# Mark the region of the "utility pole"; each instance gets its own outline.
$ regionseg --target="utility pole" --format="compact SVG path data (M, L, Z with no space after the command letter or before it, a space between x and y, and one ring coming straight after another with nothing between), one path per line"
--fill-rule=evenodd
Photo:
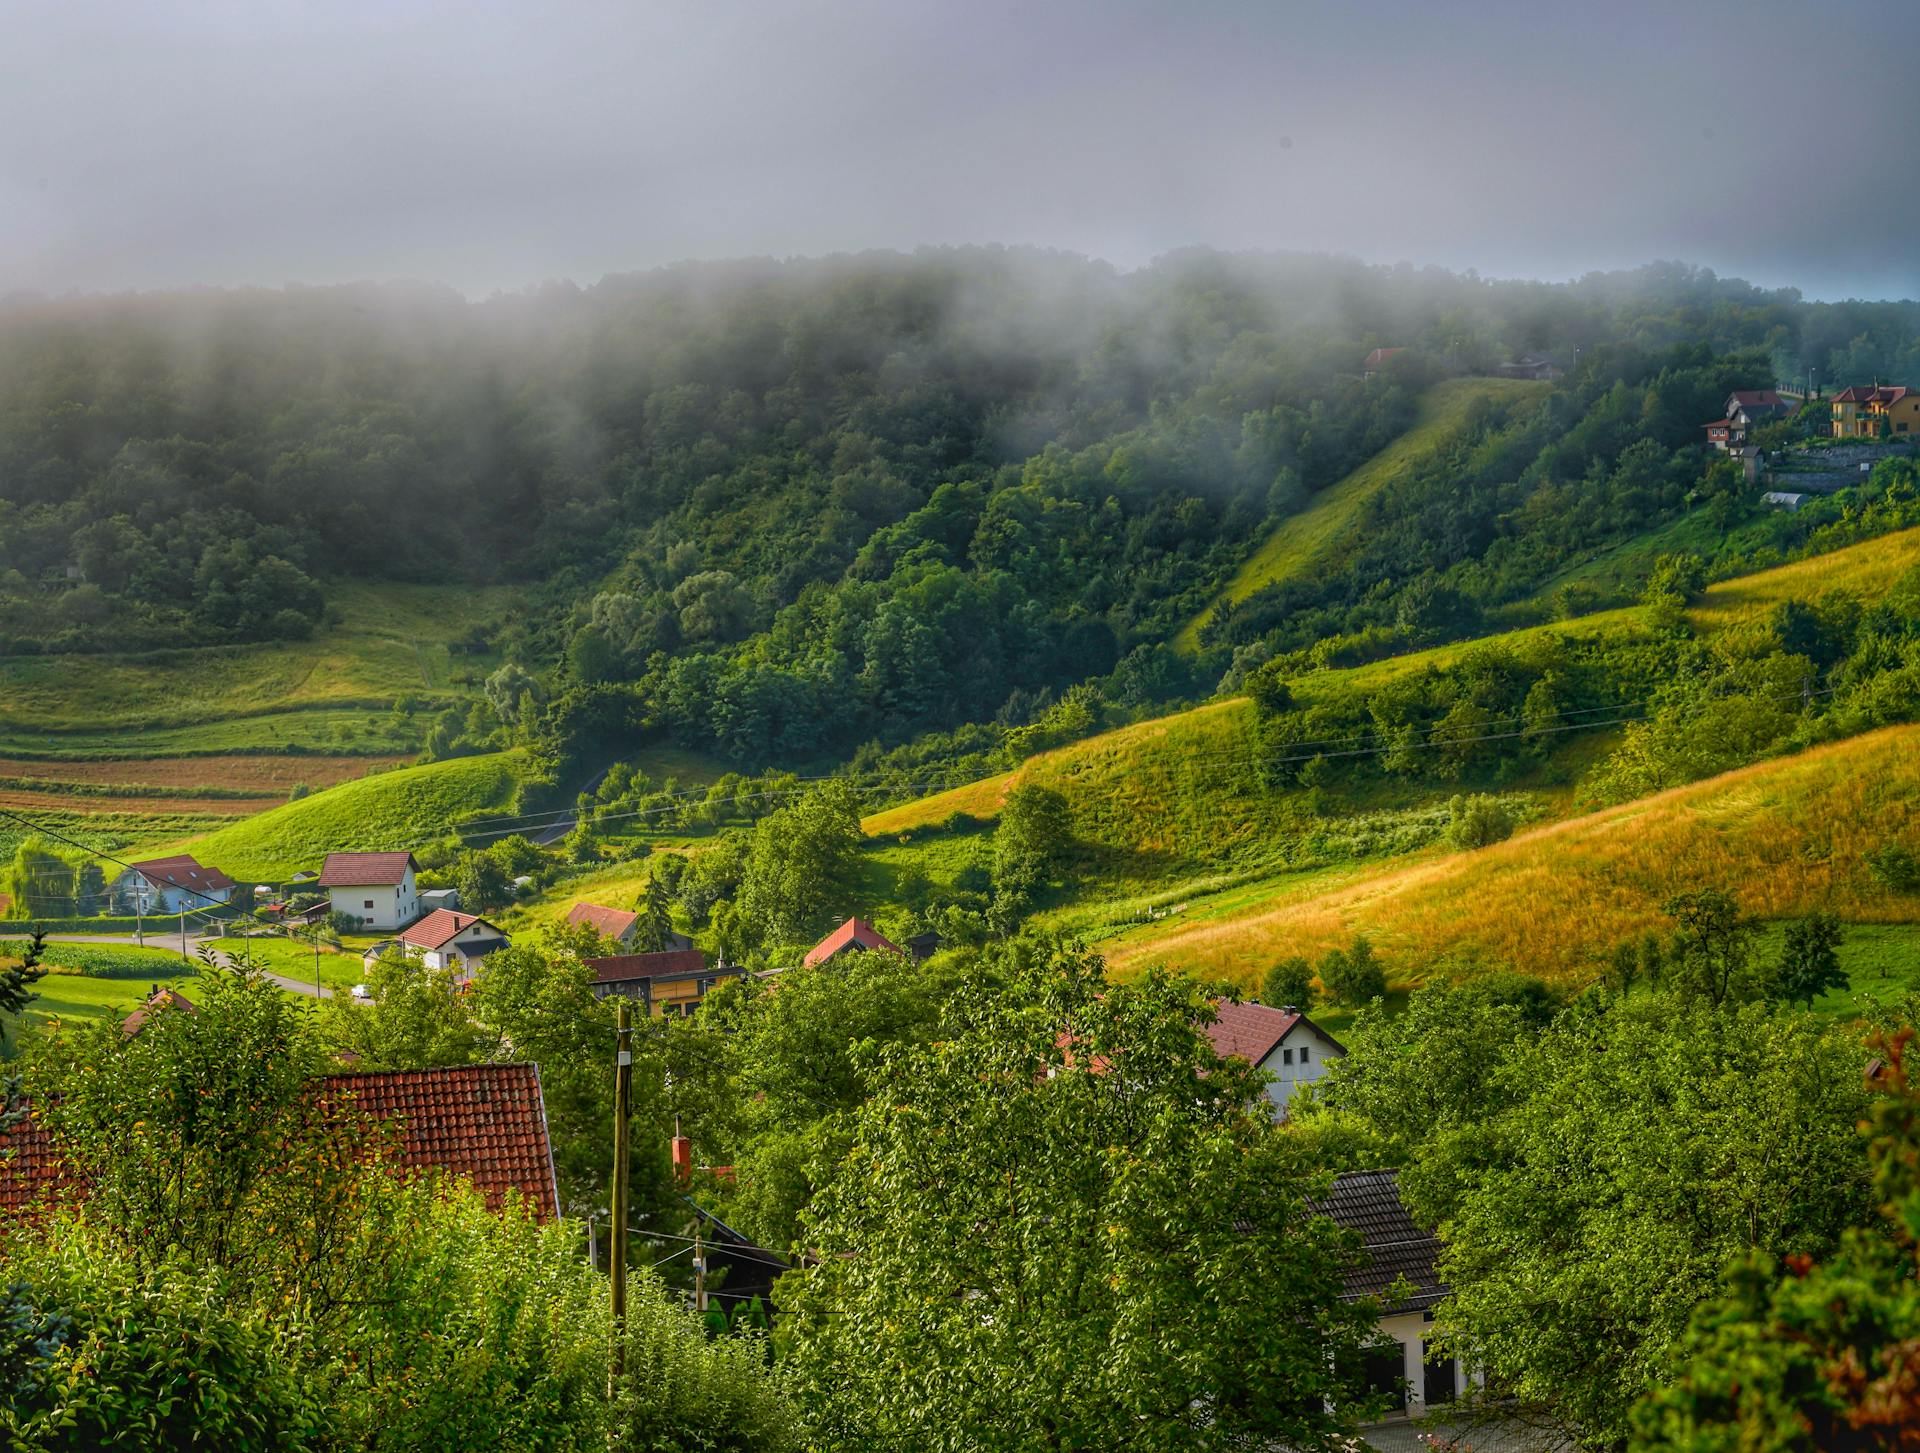
M183 902L180 914L181 950L183 961L190 961L187 945L187 913Z
M143 922L145 894L141 887L136 887L133 894L136 911L136 944L144 947L144 920Z
M629 1124L632 1066L630 1006L624 995L617 1006L617 1044L614 1107L614 1162L611 1188L609 1261L614 1345L610 1365L610 1397L616 1391L624 1373L624 1330L626 1303L629 1148Z
M695 1308L697 1315L704 1319L708 1309L708 1302L706 1290L706 1264L702 1234L702 1224L696 1217L693 1245L693 1260L695 1275Z

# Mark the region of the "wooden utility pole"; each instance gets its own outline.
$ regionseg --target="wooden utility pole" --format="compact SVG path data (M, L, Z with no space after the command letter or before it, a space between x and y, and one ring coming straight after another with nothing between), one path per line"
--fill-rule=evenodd
M614 1160L611 1189L609 1254L613 1332L610 1396L616 1392L624 1372L624 1328L626 1304L629 1149L629 1125L632 1065L630 1006L624 995L617 1006L617 1044L614 1107Z

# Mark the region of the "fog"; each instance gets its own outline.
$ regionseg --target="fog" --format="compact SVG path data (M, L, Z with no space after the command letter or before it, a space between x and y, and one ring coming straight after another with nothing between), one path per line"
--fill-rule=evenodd
M582 281L684 258L771 255L986 241L1053 246L1131 267L1179 246L1324 250L1549 280L1671 257L1819 297L1920 295L1920 111L1898 7L1879 5L1283 3L852 3L368 0L299 4L262 0L26 0L0 9L0 293L408 277L445 281L474 297L560 277Z

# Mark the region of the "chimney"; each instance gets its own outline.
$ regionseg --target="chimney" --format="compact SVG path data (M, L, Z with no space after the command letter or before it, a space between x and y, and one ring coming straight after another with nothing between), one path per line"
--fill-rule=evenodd
M1296 1005L1289 1004L1282 1006L1283 1012L1290 1015L1298 1015L1300 1011Z
M690 1138L683 1135L677 1135L671 1138L671 1155L674 1180L682 1186L690 1183L693 1167L691 1144Z

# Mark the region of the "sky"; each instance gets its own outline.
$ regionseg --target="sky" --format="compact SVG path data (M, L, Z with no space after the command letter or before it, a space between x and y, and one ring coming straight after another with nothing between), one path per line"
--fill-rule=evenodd
M0 293L411 278L446 282L474 297L567 277L579 283L680 260L995 242L1056 247L1133 268L1177 247L1323 251L1550 280L1670 258L1819 297L1920 297L1920 98L1899 5L1706 0L1561 3L1002 0L521 0L0 0Z

